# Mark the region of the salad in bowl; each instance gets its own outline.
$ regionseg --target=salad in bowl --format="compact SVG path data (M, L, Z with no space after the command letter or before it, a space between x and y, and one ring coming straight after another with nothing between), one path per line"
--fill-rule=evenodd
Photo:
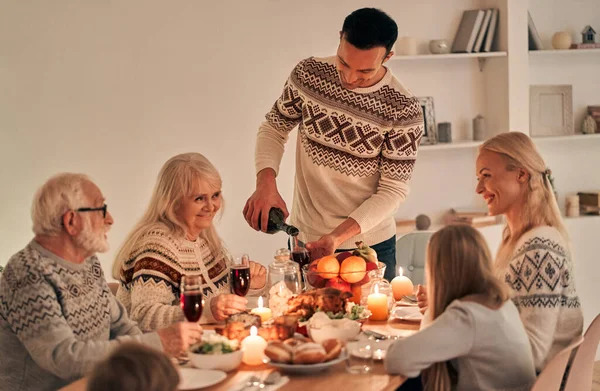
M188 353L191 362L194 367L202 369L210 369L221 370L227 372L234 370L239 366L242 360L242 350L241 352L238 340L231 340L223 336L211 331L205 331L200 342L191 346Z

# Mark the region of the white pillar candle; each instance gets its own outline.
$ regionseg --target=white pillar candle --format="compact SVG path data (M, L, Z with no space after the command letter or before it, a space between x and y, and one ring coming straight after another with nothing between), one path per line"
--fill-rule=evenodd
M388 320L388 299L387 295L380 293L377 286L374 287L374 293L369 294L367 298L367 305L368 309L372 314L369 319L374 321L381 320Z
M401 300L403 296L409 296L413 294L414 288L412 281L407 277L403 275L403 271L401 267L399 267L399 275L394 278L391 282L393 295L395 300L397 301Z
M251 313L255 314L260 316L261 320L261 322L265 322L272 318L272 312L270 308L266 307L263 306L263 299L261 295L258 300L258 307L251 310Z
M242 355L243 353L242 360L246 365L259 365L263 363L264 356L264 352L267 345L265 339L257 335L257 329L254 325L251 328L251 335L243 339L241 345Z

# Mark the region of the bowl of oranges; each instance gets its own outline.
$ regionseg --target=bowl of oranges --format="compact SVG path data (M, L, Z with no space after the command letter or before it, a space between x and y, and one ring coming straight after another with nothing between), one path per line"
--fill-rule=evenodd
M303 273L306 286L310 289L315 288L331 287L343 291L350 292L353 296L351 300L357 304L360 304L362 286L376 278L383 278L386 265L372 258L362 256L360 252L356 250L353 252L348 251L330 255L314 260L308 265L304 266Z

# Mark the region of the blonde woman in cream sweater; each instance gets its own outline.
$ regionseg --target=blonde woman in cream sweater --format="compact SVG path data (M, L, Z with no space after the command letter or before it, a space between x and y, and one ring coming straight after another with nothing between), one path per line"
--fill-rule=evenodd
M511 296L518 309L529 338L536 369L538 374L554 356L583 333L583 314L575 286L573 265L568 238L553 191L550 179L550 171L530 138L520 132L510 132L498 135L488 140L481 146L476 165L477 184L476 191L486 202L490 215L504 215L507 222L494 267L497 275L511 288ZM425 290L421 289L417 297L423 313L427 307L428 299Z

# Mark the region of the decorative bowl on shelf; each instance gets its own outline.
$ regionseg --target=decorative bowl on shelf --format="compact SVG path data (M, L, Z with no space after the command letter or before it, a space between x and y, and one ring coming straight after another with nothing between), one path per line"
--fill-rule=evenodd
M433 54L445 54L450 52L450 46L447 40L443 39L437 39L433 40L429 40L429 51Z

